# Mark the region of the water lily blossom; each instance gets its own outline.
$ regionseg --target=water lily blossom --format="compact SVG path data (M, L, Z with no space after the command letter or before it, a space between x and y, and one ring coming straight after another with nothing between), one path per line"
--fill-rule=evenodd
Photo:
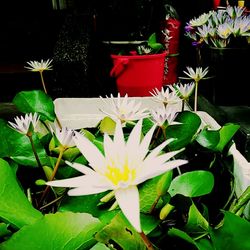
M201 79L204 79L207 74L209 70L208 69L210 68L206 67L204 70L202 67L196 67L195 71L192 67L188 67L187 65L187 71L182 71L192 79L194 80L195 84L195 91L194 106L194 110L196 113L197 109L198 91L198 84Z
M31 128L35 130L39 121L39 117L41 117L36 113L28 113L30 114L25 114L25 116L17 117L14 118L15 123L9 121L8 123L15 129L20 133L26 135L27 135ZM31 126L32 124L32 128Z
M26 63L30 66L25 66L25 68L31 71L36 72L41 72L45 70L52 70L52 64L51 66L52 60L53 59L49 59L45 61L44 60L38 61L30 61Z
M45 93L47 94L47 91L43 76L43 71L46 70L52 70L52 64L51 66L52 60L53 59L47 59L46 61L42 60L40 62L38 61L30 61L26 63L30 66L25 66L25 68L31 71L35 72L39 72L43 88ZM58 122L60 125L59 121Z
M202 67L196 67L195 71L192 67L187 66L187 71L185 71L183 72L196 82L201 80L202 79L207 75L208 71L208 67L207 66L204 70Z
M74 130L67 128L68 127L63 127L61 128L57 126L52 127L51 125L50 128L51 131L55 136L61 145L65 148L74 147L75 145L75 143L73 139Z
M171 91L171 89L169 88L164 89L164 87L162 87L161 90L160 90L156 88L151 92L150 93L153 97L155 101L162 103L166 106L169 104L175 104L182 100L177 95L175 91Z
M169 160L174 156L180 152L180 150L166 153L162 151L172 140L172 138L162 143L151 151L149 151L150 142L156 126L153 126L141 140L142 126L142 118L136 123L127 140L125 140L121 122L117 122L113 139L107 134L104 135L104 154L89 140L79 133L75 131L74 140L81 153L85 156L89 163L89 167L76 163L68 164L85 175L63 180L58 180L47 182L47 185L58 187L69 187L74 188L68 191L68 194L74 196L94 194L110 190L114 190L115 198L118 203L120 208L133 227L140 233L142 232L140 221L140 213L139 194L137 185L149 179L182 165L188 162L185 160Z
M160 107L155 110L151 110L151 118L159 127L163 126L163 125L166 121L168 125L172 125L179 124L181 123L177 122L174 121L178 113L176 109L167 107L163 106L165 107Z
M123 97L120 96L119 92L117 98L115 98L111 93L111 97L106 99L108 100L103 99L104 102L110 106L111 104L110 111L106 111L102 109L101 110L103 113L109 116L113 119L115 120L119 120L123 122L139 120L139 119L147 117L149 113L147 109L143 108L141 108L142 103L141 102L137 102L134 100L129 99L127 94Z

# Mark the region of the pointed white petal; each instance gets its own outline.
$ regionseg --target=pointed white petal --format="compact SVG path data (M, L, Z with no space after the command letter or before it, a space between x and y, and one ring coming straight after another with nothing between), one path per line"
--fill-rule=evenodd
M156 165L158 166L151 165L151 168L143 169L143 174L139 175L134 184L137 185L147 180L155 177L168 171L188 163L188 161L184 160L175 160L164 163L163 165Z
M86 186L82 187L77 187L68 191L68 195L71 196L76 196L87 195L96 194L104 192L108 190L107 188L97 187Z
M91 168L79 163L73 163L66 161L66 164L70 166L75 169L84 174L93 174L95 171L91 169Z
M75 132L75 134L73 137L73 139L76 145L89 162L90 165L96 170L98 170L98 168L101 172L104 162L104 157L100 151L94 144L81 134L77 132Z
M136 230L137 232L141 232L140 217L139 198L139 194L138 190L136 186L131 186L125 189L121 189L115 190L115 196L121 210L131 224Z

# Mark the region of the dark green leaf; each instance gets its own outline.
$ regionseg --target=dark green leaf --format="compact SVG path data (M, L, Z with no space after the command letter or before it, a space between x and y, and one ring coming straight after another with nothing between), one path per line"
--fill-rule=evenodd
M211 238L216 249L237 250L243 250L250 249L250 243L249 239L250 231L250 222L245 219L244 219L229 212L224 212L224 221L223 226L216 230L215 228L211 234Z
M212 130L208 130L206 127L206 129L202 130L199 134L196 139L199 144L206 148L211 149L215 149L220 140L220 135L219 131Z
M54 110L54 104L52 98L50 97L42 91L40 90L33 90L31 91L22 91L20 92L14 97L13 102L16 106L18 110L24 113L32 113L36 112L41 116L41 120L47 120L54 121L56 117Z
M33 207L18 185L16 178L12 170L7 162L0 158L0 184L1 182L0 189L0 202L1 206L0 211L0 217L5 221L10 223L19 229L25 225L33 224L36 220L42 217L41 213Z
M201 122L201 120L199 116L193 112L189 111L185 111L180 113L179 113L177 117L176 116L176 121L181 123L182 124L175 125L171 125L166 128L166 137L169 138L175 138L177 139L172 142L167 146L172 150L177 150L182 148L189 144L194 138L200 126Z
M235 124L229 123L225 125L220 129L220 141L216 148L217 151L222 152L224 148L230 141L233 137L240 127L240 126Z
M174 178L170 185L169 190L169 192L172 197L177 194L181 194L188 197L195 197L204 195L209 193L212 191L214 184L214 178L212 173L208 171L198 170L196 171L188 172L180 175Z

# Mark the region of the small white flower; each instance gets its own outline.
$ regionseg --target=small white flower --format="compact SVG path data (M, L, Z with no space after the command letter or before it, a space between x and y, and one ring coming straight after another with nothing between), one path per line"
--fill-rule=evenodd
M128 94L123 97L120 96L119 92L117 98L114 98L112 94L111 93L111 97L107 100L103 99L103 100L106 104L110 105L110 112L105 111L101 109L100 110L105 114L109 116L113 119L115 120L119 120L123 122L139 120L139 119L147 117L149 115L149 111L148 110L144 108L143 110L141 107L142 103L141 102L137 102L128 98Z
M187 160L176 160L168 161L181 150L165 153L161 152L172 140L167 140L149 152L150 143L156 126L153 126L141 141L142 125L142 119L136 123L126 142L123 132L120 120L117 123L113 139L107 134L104 135L104 156L101 152L91 141L77 132L75 133L74 140L81 153L85 156L89 163L90 167L75 163L70 165L85 175L77 177L61 180L47 182L48 185L58 187L73 187L67 194L76 196L81 195L86 195L100 193L109 190L114 190L116 200L120 208L131 224L138 232L141 232L139 194L137 185L147 180L179 166L187 163Z
M58 126L54 125L55 126L50 126L51 131L57 139L61 145L65 148L74 147L75 145L75 143L73 139L74 130L66 127L60 128Z
M193 92L195 87L195 83L193 82L189 83L183 84L182 83L174 84L172 87L175 92L176 90L177 95L180 96L181 99L187 100Z
M14 118L15 122L15 123L9 121L8 123L15 129L20 133L24 134L26 135L30 130L32 125L35 132L35 130L37 125L40 117L37 113L31 114L33 113L28 113L30 114L25 114L25 116L17 117Z
M151 110L151 119L160 127L162 127L165 122L167 122L169 126L170 125L180 124L181 123L177 122L174 121L177 115L178 114L176 109L163 106L163 107L158 108L155 110Z
M177 95L175 91L170 91L170 88L166 88L166 90L165 91L163 86L160 91L156 88L151 92L150 93L154 98L155 101L162 103L166 106L166 105L171 104L175 104L182 100L177 96Z
M200 26L206 23L208 20L210 16L210 13L205 13L201 14L198 18L191 19L189 22L190 25L194 27L195 26Z
M52 64L51 66L52 60L53 59L49 59L45 61L44 60L38 61L30 61L26 63L30 66L25 66L25 68L30 70L34 72L43 72L45 70L52 70Z
M192 67L188 67L187 65L187 71L185 71L183 72L196 82L201 80L202 79L207 75L208 71L208 67L207 66L204 70L202 67L196 67L195 71Z

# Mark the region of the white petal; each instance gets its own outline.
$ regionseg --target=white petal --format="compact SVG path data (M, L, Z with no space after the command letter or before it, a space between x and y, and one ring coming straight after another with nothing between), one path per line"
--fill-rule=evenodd
M60 187L78 187L93 186L100 187L104 186L105 187L110 186L110 183L102 176L95 172L93 172L93 173L89 175L85 175L61 180L56 180L47 182L46 184L51 186Z
M84 174L93 174L94 171L95 173L95 171L91 169L91 168L79 163L73 163L66 161L66 164L70 166L75 169Z
M140 143L141 133L142 123L142 119L140 119L137 123L133 129L130 134L127 142L127 146L129 149L132 148L138 147Z
M122 150L125 146L124 136L121 123L120 121L117 121L114 135L114 142L117 147L118 148Z
M77 146L81 152L86 158L89 162L90 165L96 170L98 170L98 168L101 172L104 162L104 157L100 151L94 144L81 134L77 132L75 132L75 134L73 137L73 139Z
M69 190L68 193L69 196L76 196L87 195L96 194L104 192L108 190L107 188L94 187L89 186L85 186L83 187L79 187Z
M134 184L137 185L149 179L153 178L170 170L185 164L189 162L185 160L174 160L165 163L162 165L156 165L151 164L151 167L149 167L145 169L143 169L143 174L139 175Z
M115 190L115 196L120 208L125 216L131 224L136 230L137 232L141 232L140 217L139 192L136 186L129 186L128 188L124 189L119 189Z

